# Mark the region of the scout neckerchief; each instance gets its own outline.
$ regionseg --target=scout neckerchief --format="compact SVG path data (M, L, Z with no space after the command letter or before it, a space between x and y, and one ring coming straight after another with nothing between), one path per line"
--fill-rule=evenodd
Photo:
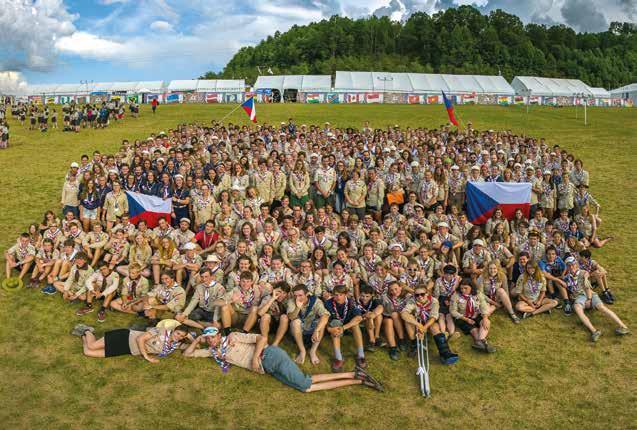
M128 300L130 301L134 299L137 295L137 287L139 280L140 279L132 280L134 279L129 279L130 284L129 285L129 291Z
M366 258L368 257L363 257L363 262L365 269L368 273L372 273L375 272L377 264L375 259L375 255L373 255L371 259Z
M241 288L239 288L239 291L241 295L241 302L246 308L251 307L253 302L255 298L255 296L253 288L249 288L249 293L247 296Z
M310 313L317 299L316 296L313 295L309 297L308 302L306 306L306 310L304 312L301 308L299 311L299 318L303 321Z
M180 343L179 341L171 341L171 337L172 331L167 331L164 336L164 341L162 346L162 350L158 356L162 358L167 356L173 352L179 347Z
M477 305L477 301L475 296L471 295L469 295L461 294L460 296L465 302L465 308L464 317L471 318L475 316Z
M343 324L349 312L349 308L350 304L349 298L346 297L346 301L343 305L343 314L341 315L338 309L339 304L336 302L335 298L331 298L332 305L334 310L334 313L337 319Z
M173 290L177 287L177 283L171 286L172 287L163 288L161 292L160 293L160 299L163 305L167 304L170 300L172 296Z
M387 295L393 307L393 310L397 312L401 312L403 309L406 303L406 297L403 297L399 296L394 298L389 294Z
M487 296L493 300L497 289L497 285L499 280L497 276L495 277L489 277L488 282Z
M227 373L229 369L230 365L226 359L226 355L228 347L228 340L227 336L223 336L218 347L211 347L210 351L212 356L222 369L222 373Z
M541 282L536 280L533 278L529 277L526 283L526 289L529 293L531 297L535 297L539 292L540 290Z
M421 323L425 323L429 320L431 312L432 303L432 299L431 295L427 295L427 300L425 304L419 303L416 299L416 305L417 317Z
M573 294L578 291L578 281L580 273L580 272L579 268L576 273L573 274L573 273L569 271L567 275L563 278L567 285L567 288L570 293Z
M358 301L358 306L361 310L363 314L365 314L371 311L371 307L373 303L373 299L370 299L367 304L363 303L363 302L360 297Z
M440 295L445 296L449 296L453 293L454 289L454 286L456 282L456 278L454 275L451 280L452 281L446 281L444 277L440 278L442 286L442 290Z

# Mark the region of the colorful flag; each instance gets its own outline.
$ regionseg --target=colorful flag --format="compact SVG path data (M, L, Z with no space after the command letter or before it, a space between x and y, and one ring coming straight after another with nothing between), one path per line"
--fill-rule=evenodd
M221 99L220 94L216 93L207 93L206 96L206 103L219 103Z
M457 128L459 124L455 116L454 110L452 102L448 99L443 90L442 93L444 104L448 114L450 122L456 126Z
M310 93L306 94L306 103L320 103L320 95L317 93Z
M408 104L420 104L421 102L421 96L419 95L409 95L408 98Z
M167 95L166 100L167 103L179 103L180 101L180 94L178 93L172 93Z
M255 104L254 99L252 96L251 98L247 99L241 106L249 117L251 121L256 123L257 122L256 115L256 108Z
M434 95L432 96L427 96L427 104L437 104L441 101L440 100L438 95Z
M359 103L360 101L360 94L358 93L349 93L351 94L347 94L346 99L347 103Z
M380 103L381 101L381 97L380 93L366 93L365 95L365 99L366 103Z
M327 99L327 103L333 104L337 104L340 103L339 94L337 93L328 93L326 99Z
M525 101L524 96L514 96L514 104L518 105L520 104L524 104Z
M506 96L498 96L498 104L501 105L509 105L510 103L510 97Z
M136 225L139 221L144 220L147 224L149 228L157 227L159 219L164 219L170 223L170 215L172 211L172 199L165 200L159 197L147 195L126 190L126 194L131 222Z
M502 209L504 216L508 219L512 219L517 209L521 209L527 219L529 217L531 196L531 183L484 182L468 182L466 189L466 197L467 213L469 220L472 224L484 224L493 215L494 211L498 208Z
M475 104L477 101L477 97L475 92L472 92L474 93L464 95L462 96L462 100L464 104Z

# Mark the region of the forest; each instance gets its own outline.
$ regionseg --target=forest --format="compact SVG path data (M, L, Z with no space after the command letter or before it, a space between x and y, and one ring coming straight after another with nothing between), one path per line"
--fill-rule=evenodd
M373 16L361 19L333 16L329 19L303 26L294 26L287 32L276 32L256 45L241 48L220 72L206 72L201 79L245 78L248 83L253 83L259 74L267 74L270 68L273 74L334 74L336 70L501 75L509 81L515 76L537 76L580 79L591 86L611 89L637 81L637 24L612 22L607 31L598 33L577 33L570 27L563 25L548 26L530 23L526 25L516 16L498 9L485 16L472 6L461 6L429 15L422 12L414 13L403 23Z

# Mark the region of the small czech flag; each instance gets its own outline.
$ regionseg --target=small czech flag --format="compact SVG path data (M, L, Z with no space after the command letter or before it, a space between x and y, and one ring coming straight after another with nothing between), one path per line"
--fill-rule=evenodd
M257 122L256 115L256 108L253 97L251 97L248 99L241 105L244 110L247 114L252 122Z
M448 114L450 122L456 126L457 127L459 125L454 113L454 110L452 102L447 97L444 92L443 90L442 92L444 104Z

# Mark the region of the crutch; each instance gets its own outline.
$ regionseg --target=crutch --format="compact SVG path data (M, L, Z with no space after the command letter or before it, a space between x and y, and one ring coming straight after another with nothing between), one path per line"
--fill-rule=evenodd
M427 335L425 332L424 336L424 346L422 339L416 335L417 347L418 369L416 374L419 376L421 393L425 397L430 397L431 393L429 375L429 367L428 346L428 342Z

